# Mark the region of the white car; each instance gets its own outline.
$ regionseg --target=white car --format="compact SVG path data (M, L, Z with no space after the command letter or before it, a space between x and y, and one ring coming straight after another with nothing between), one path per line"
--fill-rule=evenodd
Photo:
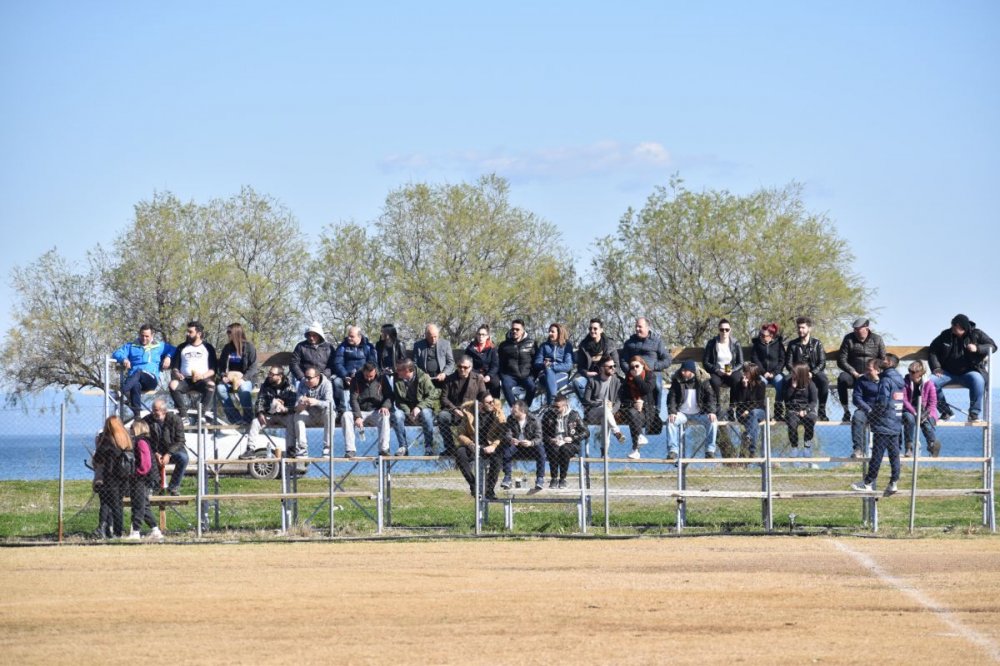
M276 479L280 471L277 457L284 455L286 444L285 437L276 433L283 433L283 428L268 428L263 430L258 437L258 447L253 458L240 458L247 448L247 426L236 426L228 424L214 416L205 416L206 431L204 431L206 460L233 460L233 462L219 465L219 474L249 474L252 478L265 479ZM196 473L198 454L198 430L189 424L185 429L185 443L189 453L188 473Z

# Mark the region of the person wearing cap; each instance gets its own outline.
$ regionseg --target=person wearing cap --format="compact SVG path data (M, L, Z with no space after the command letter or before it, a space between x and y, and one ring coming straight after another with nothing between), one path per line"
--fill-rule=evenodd
M707 435L705 458L715 458L716 444L718 428L715 394L706 373L699 377L697 367L694 361L684 361L679 369L672 377L667 399L668 417L668 459L676 459L679 454L680 430L688 422L699 423L705 427Z
M304 340L299 342L292 351L292 359L289 365L292 376L296 382L301 382L304 376L304 370L308 367L314 367L328 379L332 377L332 368L330 364L333 348L325 339L325 335L321 324L314 321L304 332Z
M982 413L983 397L986 382L987 368L986 364L989 354L996 351L997 347L994 341L964 314L958 314L952 319L950 328L943 331L932 342L929 348L929 363L932 374L932 380L937 390L939 419L946 420L952 416L952 411L945 398L943 388L947 384L956 383L969 389L970 404L968 421L977 421Z
M853 389L856 380L860 379L864 375L866 364L869 359L885 360L886 350L884 342L881 336L871 332L868 318L861 317L855 320L852 324L853 331L844 336L839 352L837 364L841 371L837 381L837 390L839 399L843 409L842 423L851 423L849 404L850 399L849 390Z

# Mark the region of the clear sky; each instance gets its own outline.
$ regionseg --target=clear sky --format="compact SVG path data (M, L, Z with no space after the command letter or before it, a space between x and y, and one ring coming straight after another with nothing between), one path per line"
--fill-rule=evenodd
M688 2L338 3L36 2L0 3L0 217L6 250L0 257L0 275L54 247L76 260L97 243L108 245L128 225L134 204L163 189L199 202L235 194L244 183L283 201L310 235L335 221L375 219L389 190L410 182L460 182L494 170L512 181L512 200L559 226L583 269L590 264L592 239L612 232L627 206L640 207L653 188L678 171L691 189L714 188L739 192L800 181L810 210L827 213L852 247L880 310L873 327L900 343L926 343L962 311L995 337L1000 336L1000 261L996 260L1000 124L1000 2ZM10 327L11 292L6 279L0 293L0 330Z

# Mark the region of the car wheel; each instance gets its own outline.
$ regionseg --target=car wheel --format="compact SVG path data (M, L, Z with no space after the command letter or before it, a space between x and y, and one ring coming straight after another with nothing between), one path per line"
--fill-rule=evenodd
M266 480L272 480L278 477L280 464L277 459L269 456L265 448L255 452L256 459L251 462L248 466L248 473L252 478Z

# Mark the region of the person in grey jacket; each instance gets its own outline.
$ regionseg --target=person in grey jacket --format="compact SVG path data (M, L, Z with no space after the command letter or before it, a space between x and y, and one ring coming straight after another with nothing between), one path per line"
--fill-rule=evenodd
M657 397L656 403L658 406L661 419L666 412L666 393L663 389L663 382L662 371L668 369L672 361L671 356L660 337L651 332L648 320L644 317L639 317L636 321L633 335L626 341L619 353L619 361L623 375L628 373L627 361L635 356L640 356L654 373Z
M306 367L315 367L322 374L329 378L332 374L332 366L330 362L334 349L325 339L325 334L320 323L314 321L304 332L304 340L299 342L293 350L289 368L295 382L300 382L303 378Z
M417 367L429 375L435 387L439 389L443 388L446 377L455 371L455 362L450 342L440 338L439 329L435 324L427 324L424 339L416 341L413 348L413 359Z
M867 361L871 359L883 360L887 354L884 342L881 336L871 332L868 319L863 317L855 320L852 325L853 331L844 336L838 355L837 364L841 372L837 381L837 390L839 399L843 409L842 423L851 423L851 418L848 406L849 400L849 390L853 388L856 380L860 379L865 374Z
M332 382L315 367L310 366L304 370L303 379L298 385L294 419L294 441L290 447L290 457L304 457L308 455L308 444L306 428L323 426L324 430L323 441L323 456L329 455L329 447L330 435L328 413L334 406L334 392Z

